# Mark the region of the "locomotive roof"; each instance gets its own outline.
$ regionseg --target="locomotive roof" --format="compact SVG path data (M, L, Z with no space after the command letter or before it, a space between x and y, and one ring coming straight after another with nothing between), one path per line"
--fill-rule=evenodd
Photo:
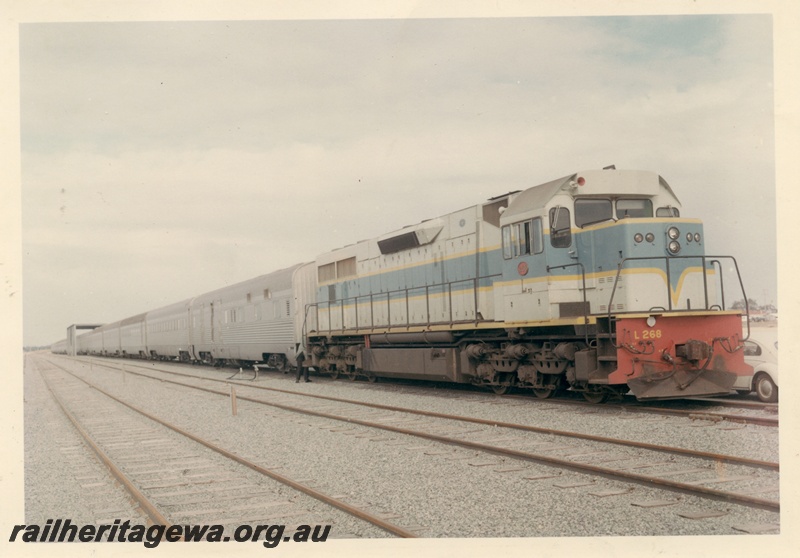
M503 216L505 218L524 212L529 212L531 208L535 208L544 207L547 202L570 180L577 175L571 175L566 177L560 178L544 184L532 187L520 193L510 201L508 208L504 211Z
M432 241L450 216L467 210L484 208L505 199L509 200L507 208L502 213L503 220L544 208L552 198L562 191L568 196L616 195L655 196L665 190L675 201L679 203L671 188L662 177L652 171L620 170L613 168L606 168L581 171L522 191L514 191L490 198L485 202L437 217L399 228L376 237L333 249L317 257L315 262L319 265L332 262L341 257L344 251L354 255L361 244L377 241L385 241L405 234L418 233L425 237L428 242ZM586 185L580 187L580 191L572 191L569 184L582 176L586 178Z
M678 199L666 181L656 173L649 171L609 169L581 171L577 173L529 188L518 194L512 199L503 215L504 220L519 214L528 213L533 209L544 208L551 199L562 191L569 196L617 195L654 197L665 191L678 203Z

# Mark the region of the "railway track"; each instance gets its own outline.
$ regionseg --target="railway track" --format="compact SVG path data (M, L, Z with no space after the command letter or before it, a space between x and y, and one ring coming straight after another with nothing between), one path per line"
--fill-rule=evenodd
M632 397L626 397L621 403L609 402L599 405L595 404L576 397L548 398L545 403L557 405L563 405L578 408L597 408L613 410L623 410L627 412L658 415L679 416L690 418L697 418L702 417L711 420L720 420L736 423L773 427L779 427L779 420L777 416L778 408L777 404L709 398L691 398L684 400L680 400L657 402L641 402ZM717 406L759 411L763 411L771 416L747 415L709 411L709 407ZM528 395L516 395L512 394L501 396L510 400L531 401L532 397ZM493 395L484 394L489 398Z
M704 398L696 397L685 399L686 402L697 403L714 406L719 406L746 409L764 410L770 412L778 413L778 403L766 403L759 401L754 401L742 399L734 399L722 397L715 398L711 397Z
M683 417L694 420L724 421L732 423L774 427L779 427L778 405L751 401L740 401L712 398L695 398L673 401L643 403L631 398L620 403L609 402L601 405L588 402L581 399L568 397L539 400L528 394L524 395L507 394L499 396L481 391L472 391L472 386L448 385L436 389L441 392L448 391L462 398L472 398L476 401L491 401L499 399L506 401L523 401L531 404L544 403L582 409L598 409L611 412L621 410L625 412L644 414ZM383 391L390 389L415 393L430 393L430 386L426 383L425 387L419 388L405 384L384 384L375 388ZM751 410L764 411L765 415L748 415L708 411L709 406L720 406ZM113 360L88 357L87 361L105 365ZM146 369L153 369L152 367L133 364L137 361L125 361L128 367L138 367ZM358 383L363 386L372 386L372 382ZM162 370L168 373L176 372ZM253 374L249 372L242 375Z
M679 409L660 407L653 407L639 406L635 404L622 407L628 412L636 413L664 415L681 416L691 419L699 419L717 421L724 421L732 423L748 424L771 427L779 427L779 417L753 416L715 412L709 412L703 408L697 409Z
M102 461L91 451L72 423L66 417L47 388L32 359L26 355L24 382L25 461L25 479L26 491L31 490L35 496L25 499L25 523L43 525L51 518L69 518L76 524L108 524L123 516L134 525L148 525L148 517L124 489Z
M560 405L577 408L586 408L614 410L622 410L626 412L655 415L680 416L692 419L699 418L710 420L773 427L779 427L778 408L776 404L708 398L694 398L683 400L659 402L641 402L633 398L629 398L621 403L608 402L600 405L576 398L565 397L547 399L546 404ZM771 416L747 415L708 411L708 407L718 406L761 411L767 412ZM498 396L504 399L524 401L536 401L529 395L512 395ZM488 394L476 394L476 397L496 397Z
M214 442L199 437L121 399L56 364L57 372L38 370L52 396L87 443L148 516L151 523L168 526L175 522L235 526L248 523L273 524L277 521L301 517L303 522L330 523L323 511L311 511L293 501L297 499L263 483L264 476L305 495L398 537L416 537L415 533L384 518L382 514L369 511L327 494L307 484L227 450ZM122 407L134 413L120 413Z
M756 495L778 492L778 464L712 453L660 446L500 422L361 402L223 380L215 380L270 392L270 399L239 395L237 399L284 410L415 437L452 446L458 446L500 456L547 465L553 467L715 499L771 511L778 511L780 507L777 500ZM130 370L130 363L125 363L128 373L225 397L230 395L229 390L218 390L152 376ZM309 396L323 403L312 407L285 400L298 397L307 400ZM160 372L208 381L194 375L145 367L150 372ZM741 486L737 489L723 490L712 487L721 485ZM470 424L491 428L486 437L485 429L470 430ZM579 445L564 443L563 438L579 441ZM620 445L634 453L620 453ZM446 426L436 421L451 421ZM562 439L554 442L553 437Z

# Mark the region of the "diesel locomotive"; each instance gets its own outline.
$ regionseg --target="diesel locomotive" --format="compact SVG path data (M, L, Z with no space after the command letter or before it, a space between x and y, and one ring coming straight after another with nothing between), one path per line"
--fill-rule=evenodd
M706 255L702 221L680 216L681 204L666 181L655 172L609 169L582 171L544 184L498 196L483 203L319 255L314 260L92 330L78 337L72 352L221 363L263 363L279 369L294 365L296 353L304 349L307 364L330 376L409 378L483 385L503 394L511 388L528 389L543 399L568 388L595 402L630 391L641 400L728 394L738 377L753 374L743 358L743 312L726 308L726 300L747 299L734 257Z

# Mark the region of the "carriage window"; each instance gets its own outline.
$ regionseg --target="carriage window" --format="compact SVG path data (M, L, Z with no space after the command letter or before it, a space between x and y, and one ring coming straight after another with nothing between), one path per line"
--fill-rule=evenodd
M550 223L550 237L552 246L558 248L565 248L571 245L570 213L568 209L562 206L558 206L550 209L549 213Z
M661 207L657 209L656 216L659 217L680 217L679 209L669 206L665 207Z
M619 199L616 203L616 211L618 219L629 218L648 218L653 216L652 202L648 199Z
M575 216L576 226L580 227L605 221L613 218L612 202L607 199L577 199L575 202Z

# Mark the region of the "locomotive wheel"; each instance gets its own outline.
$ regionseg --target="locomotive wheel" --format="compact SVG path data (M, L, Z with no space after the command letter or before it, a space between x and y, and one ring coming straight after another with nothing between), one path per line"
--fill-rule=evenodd
M552 388L533 388L533 392L536 397L540 399L546 399L552 397L555 393L556 390Z
M605 402L609 394L601 391L584 391L583 396L585 400L591 403L598 404Z
M377 376L373 375L369 375L367 378L368 382L371 383L376 383L377 381Z
M338 370L334 370L329 373L331 378L331 379L335 380L338 378L339 374Z
M499 395L503 395L507 393L509 391L510 387L509 385L492 385L491 387L495 394Z
M347 374L349 380L351 381L355 381L357 377L357 375L355 372L351 372Z

